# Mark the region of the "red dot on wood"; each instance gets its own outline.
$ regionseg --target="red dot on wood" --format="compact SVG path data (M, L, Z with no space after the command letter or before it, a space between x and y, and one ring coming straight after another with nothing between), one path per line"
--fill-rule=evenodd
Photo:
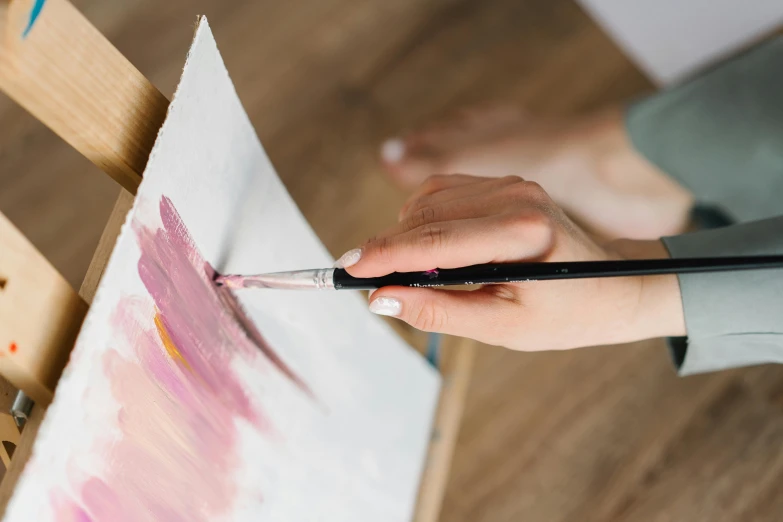
M12 342L9 347L9 351L12 353L14 353L16 352L18 348L16 343Z

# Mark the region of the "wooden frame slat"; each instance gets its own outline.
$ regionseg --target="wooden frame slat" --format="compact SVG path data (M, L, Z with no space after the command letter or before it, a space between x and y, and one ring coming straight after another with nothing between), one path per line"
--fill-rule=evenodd
M158 131L165 118L168 101L123 55L66 0L47 0L33 26L28 29L35 0L0 0L0 88L13 99L118 182L128 191L135 193Z
M54 389L67 359L87 310L86 304L59 273L9 220L0 213L0 312L0 374L9 382L26 393L40 404L48 404L52 399Z

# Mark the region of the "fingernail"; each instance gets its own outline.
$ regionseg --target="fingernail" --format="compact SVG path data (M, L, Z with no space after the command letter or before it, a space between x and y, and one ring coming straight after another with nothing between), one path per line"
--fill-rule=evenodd
M389 163L396 163L403 159L405 152L405 143L400 139L394 138L396 139L390 139L384 142L381 147L381 156L383 160Z
M346 268L355 265L360 260L361 256L361 249L352 249L341 256L334 264L334 268Z
M400 315L402 306L401 302L395 298L387 297L378 297L371 302L369 306L369 310L377 315L390 316L395 317Z

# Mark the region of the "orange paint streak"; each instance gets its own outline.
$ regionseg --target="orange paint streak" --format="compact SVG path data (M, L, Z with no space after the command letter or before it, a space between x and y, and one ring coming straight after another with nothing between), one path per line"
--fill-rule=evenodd
M174 343L164 325L160 316L159 310L154 317L154 322L161 341L168 354L174 361L181 362L186 368L190 370L191 366L183 356Z
M12 342L9 347L9 351L12 353L16 353L16 352L18 348L16 343L14 342Z

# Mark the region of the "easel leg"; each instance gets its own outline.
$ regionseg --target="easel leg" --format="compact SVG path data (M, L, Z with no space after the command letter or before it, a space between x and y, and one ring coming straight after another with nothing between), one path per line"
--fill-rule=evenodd
M13 416L9 413L2 413L0 416L0 441L3 443L0 446L0 458L6 470L10 468L12 454L16 447L18 447L20 440L20 433ZM9 447L9 443L14 446Z

